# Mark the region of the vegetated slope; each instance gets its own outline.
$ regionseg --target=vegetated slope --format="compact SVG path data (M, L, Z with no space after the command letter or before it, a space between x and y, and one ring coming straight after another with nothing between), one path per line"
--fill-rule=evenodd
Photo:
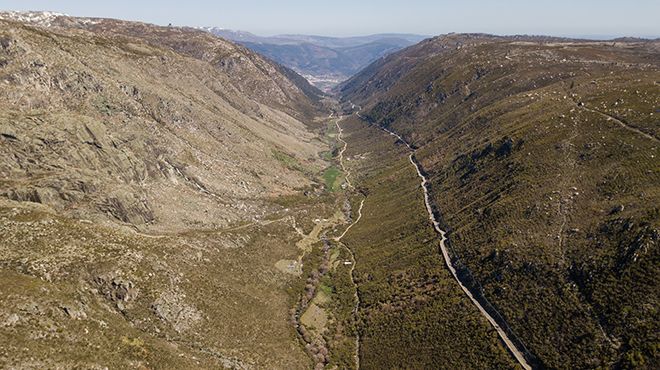
M334 214L331 198L323 197L317 179L326 165L318 153L329 148L318 139L317 123L307 118L315 115L319 102L306 94L292 78L296 76L245 49L205 33L108 20L76 19L50 15L36 16L31 24L0 20L0 281L4 298L0 304L0 368L220 368L309 368L310 363L288 319L298 293L299 277L276 269L277 262L301 257L296 241L313 226L312 219Z
M305 76L318 87L326 89L334 87L337 83L347 79L375 60L390 53L411 45L423 39L423 36L411 35L388 34L359 37L349 37L343 38L300 35L284 35L269 37L261 37L246 33L214 28L208 28L208 32L233 40L290 68Z
M411 45L412 43L404 39L390 38L385 38L368 43L342 48L339 50L357 65L358 70L349 71L351 76L355 74L362 69L374 61L401 49Z
M245 46L291 68L305 74L313 76L333 76L337 78L346 78L351 75L351 71L355 72L359 71L355 63L349 57L345 55L339 50L307 43L297 44L287 44L281 45L275 44L253 43L244 43Z
M611 366L652 368L658 365L658 297L660 205L660 127L657 110L660 102L660 53L657 41L628 41L592 42L548 38L448 35L426 41L376 62L340 87L343 98L362 106L365 119L399 133L418 149L417 156L432 182L433 200L449 234L454 259L466 280L496 307L541 366L560 368Z
M490 325L455 282L438 253L440 244L426 213L419 177L409 160L407 148L390 135L373 126L368 127L354 116L342 121L348 145L344 155L346 165L350 168L352 182L364 198L360 221L348 231L342 241L355 255L354 279L358 286L359 300L357 330L360 334L360 365L366 369L396 368L401 369L485 369L514 368L515 360L507 352Z

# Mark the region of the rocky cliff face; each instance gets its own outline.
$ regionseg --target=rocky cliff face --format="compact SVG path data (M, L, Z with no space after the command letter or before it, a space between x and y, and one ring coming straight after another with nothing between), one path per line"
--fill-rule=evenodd
M474 289L481 289L543 366L558 368L611 366L652 367L658 360L654 348L657 339L658 323L658 282L660 219L659 127L658 118L660 66L657 41L621 40L606 42L520 37L496 37L485 35L448 35L425 41L377 62L341 86L344 101L360 105L366 121L397 131L417 149L417 157L431 177L434 202L448 230L455 261L465 275L474 277Z

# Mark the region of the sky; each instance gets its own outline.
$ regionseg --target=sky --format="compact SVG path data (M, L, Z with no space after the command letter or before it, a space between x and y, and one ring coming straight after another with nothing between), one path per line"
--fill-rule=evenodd
M260 35L292 33L338 36L361 35L390 32L435 35L453 32L481 32L497 34L522 34L595 37L639 36L646 37L660 37L660 0L450 0L273 0L269 1L261 0L100 0L0 0L0 10L52 10L75 16L103 17L142 21L163 25L171 24L179 26L212 26L247 31Z

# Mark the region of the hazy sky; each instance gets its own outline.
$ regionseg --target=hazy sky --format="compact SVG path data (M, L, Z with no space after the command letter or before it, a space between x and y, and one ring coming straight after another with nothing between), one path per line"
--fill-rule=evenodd
M261 35L284 33L297 33L331 35L356 35L387 32L400 32L430 35L452 32L483 32L501 34L538 34L588 36L660 36L660 0L490 0L349 0L217 0L178 0L0 0L0 10L54 10L76 16L94 16L146 21L151 23L196 26L212 26L249 31Z

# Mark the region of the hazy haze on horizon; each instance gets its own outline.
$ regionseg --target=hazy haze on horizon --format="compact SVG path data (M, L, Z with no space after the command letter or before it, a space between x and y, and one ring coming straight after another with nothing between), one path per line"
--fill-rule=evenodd
M223 1L191 0L185 2L168 0L154 0L136 1L118 0L105 2L41 0L0 0L0 10L49 10L76 16L103 17L142 21L164 25L171 23L180 26L216 26L229 29L247 31L260 35L270 35L290 33L336 36L345 36L395 32L434 35L451 32L479 32L499 34L527 34L567 36L602 37L632 36L649 37L660 37L660 24L656 17L660 12L660 1L651 0L623 1L603 0L570 1L566 0L542 1L505 0L501 1L467 0L461 2L441 0L410 0L404 1L382 0L367 0L359 2L336 0L332 2L316 2L297 0L266 1L262 0Z

